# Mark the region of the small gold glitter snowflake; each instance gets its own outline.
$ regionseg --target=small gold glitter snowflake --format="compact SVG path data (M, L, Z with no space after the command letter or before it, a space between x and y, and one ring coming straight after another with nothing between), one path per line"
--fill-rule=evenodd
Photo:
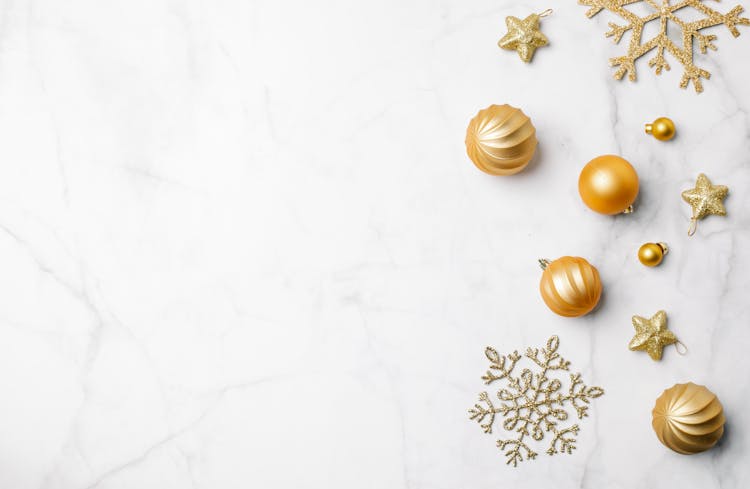
M502 357L491 347L486 347L485 354L490 363L489 369L482 378L487 385L503 380L508 386L497 391L499 405L495 405L486 391L479 394L479 403L469 410L470 419L477 421L485 433L491 434L496 414L501 414L504 419L502 424L505 430L517 433L515 438L497 441L497 446L506 453L507 463L515 466L524 459L534 459L537 455L527 443L527 436L538 442L543 440L546 432L551 434L551 441L546 451L550 456L559 453L571 453L575 446L576 440L573 436L579 432L578 424L566 427L559 426L558 422L567 420L569 416L565 409L568 404L574 408L579 419L586 417L590 400L605 393L601 387L588 387L582 383L580 374L569 374L570 384L566 392L562 388L562 382L557 379L549 379L548 374L555 371L568 371L570 363L558 354L559 338L553 335L542 350L528 348L524 356L539 368L537 374L525 367L517 377L513 371L523 358L517 351Z
M718 36L701 34L699 30L724 24L735 38L740 35L737 25L750 25L750 19L739 16L745 10L739 4L725 15L705 5L704 0L579 0L579 4L591 7L586 14L589 18L606 9L622 18L626 22L625 26L609 21L610 31L605 34L618 44L626 32L631 31L630 42L627 55L610 59L610 65L617 68L614 77L619 80L627 74L630 81L636 81L636 60L656 48L656 54L648 63L659 76L663 70L670 70L670 66L665 57L665 52L670 54L680 62L685 69L679 86L685 89L692 80L696 92L703 92L702 78L709 79L710 73L694 64L694 41L698 41L698 48L704 55L709 48L713 50L717 49L713 42ZM645 42L642 38L645 26L650 22L659 20L659 34ZM678 17L678 11L686 8L693 8L702 17L698 20L689 22ZM639 16L625 6L642 2L654 11L644 16ZM675 26L681 28L682 46L678 45L668 37L668 29Z

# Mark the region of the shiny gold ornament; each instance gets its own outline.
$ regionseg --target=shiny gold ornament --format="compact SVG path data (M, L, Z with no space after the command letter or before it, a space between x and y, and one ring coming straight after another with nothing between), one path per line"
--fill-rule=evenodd
M641 263L650 267L654 267L658 265L662 262L663 258L668 252L668 246L664 243L645 243L639 248L638 257Z
M653 123L645 124L645 132L654 136L657 140L666 141L673 139L676 133L676 128L674 123L671 119L664 117L657 118Z
M470 122L468 127L465 141L468 155L473 162L480 170L493 175L509 175L517 173L524 169L533 157L537 143L535 128L530 119L521 110L506 104L507 105L492 105L480 111Z
M540 293L546 305L556 314L567 317L578 317L587 314L593 310L599 302L602 291L602 286L598 270L583 258L565 256L551 262L547 260L539 260L541 266L544 271L540 283Z
M663 347L673 344L678 344L683 346L672 332L667 329L667 316L665 311L661 310L649 319L638 316L632 316L632 324L636 330L636 334L629 343L629 349L633 351L646 351L654 361L659 361L662 357ZM684 351L677 350L683 355Z
M678 453L689 455L705 451L713 447L723 435L724 431L725 418L722 406L716 395L704 386L690 382L686 384L677 384L663 392L656 402L652 412L652 426L659 440L667 447Z
M539 30L540 19L551 14L553 10L549 9L539 14L532 14L522 20L513 16L506 17L506 24L508 31L504 37L498 41L498 46L503 49L517 51L521 60L527 63L531 61L536 49L548 45L548 39Z
M648 63L649 67L654 68L658 76L665 70L670 71L670 66L665 57L665 52L671 55L684 67L680 87L685 89L691 81L697 93L703 92L702 79L710 79L710 73L694 64L694 50L699 50L704 54L710 49L717 50L713 42L717 37L712 34L701 34L702 29L724 24L735 38L740 35L737 25L750 25L750 20L740 16L744 9L739 4L725 15L711 8L702 0L646 0L640 5L647 7L649 11L641 15L633 12L632 4L641 2L637 0L579 0L580 4L591 7L586 14L589 18L606 9L619 16L624 21L625 25L609 22L610 31L606 33L606 37L612 37L615 43L619 43L627 31L631 31L628 52L625 56L610 58L610 65L617 68L613 78L620 80L627 74L630 81L636 81L636 60L655 49L655 55ZM678 46L668 35L670 28L679 30L682 34L682 45ZM648 39L644 34L645 25L653 21L657 28ZM682 20L677 13L683 9L691 9L686 18L693 17L693 20ZM694 49L694 40L699 44Z
M727 213L722 201L728 196L728 187L721 185L712 185L706 175L701 173L698 177L694 188L682 192L682 197L692 208L693 214L688 232L689 237L693 235L697 228L697 221L711 214L725 216Z
M506 463L515 466L521 461L535 459L537 455L533 448L535 442L540 442L546 438L549 443L546 452L550 456L560 453L571 454L576 447L576 436L580 429L578 424L562 424L575 415L579 419L587 418L590 401L605 394L601 387L585 385L580 374L562 374L569 371L570 362L564 359L558 351L560 338L552 336L543 348L527 348L523 357L516 350L507 355L501 355L491 347L485 348L485 355L491 364L482 379L487 386L497 381L501 386L493 397L487 391L480 393L478 402L469 411L469 418L477 422L485 434L491 434L498 413L503 419L501 425L504 430L511 433L510 438L497 440L496 445L507 456ZM519 362L529 364L522 369L518 367Z
M638 195L639 189L639 181L637 173L631 164L623 158L613 155L604 155L593 159L584 167L580 174L578 184L580 197L588 207L596 212L608 215L633 212L632 205Z

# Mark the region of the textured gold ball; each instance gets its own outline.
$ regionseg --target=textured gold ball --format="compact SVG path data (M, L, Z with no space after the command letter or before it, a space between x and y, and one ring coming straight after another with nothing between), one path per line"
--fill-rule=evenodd
M709 449L715 445L722 436L724 432L725 419L722 406L715 394L705 387L691 382L685 384L677 384L663 392L657 400L652 413L652 426L659 440L667 447L681 454L695 454Z
M639 248L638 257L642 264L650 267L654 267L660 264L668 251L666 244L662 243L645 243Z
M639 193L639 181L637 173L631 164L623 158L613 155L604 155L593 159L584 167L580 174L578 184L580 197L588 207L598 213L612 215L632 211L631 206Z
M544 269L540 283L540 293L546 305L556 314L567 317L578 317L587 314L593 310L599 302L602 291L602 286L598 270L585 259L578 257L565 256L551 262L540 259L540 263Z
M536 131L530 119L521 110L506 104L507 105L492 105L480 111L469 123L465 142L468 155L472 161L480 170L493 175L511 175L519 172L525 168L533 157L537 144Z
M675 123L671 119L664 117L660 117L650 124L646 124L645 130L647 134L653 135L657 140L664 141L668 141L675 137L676 131Z

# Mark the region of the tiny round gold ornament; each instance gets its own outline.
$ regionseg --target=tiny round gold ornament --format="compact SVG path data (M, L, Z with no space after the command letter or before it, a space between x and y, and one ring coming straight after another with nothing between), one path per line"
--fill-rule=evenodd
M669 251L667 245L664 243L645 243L639 248L638 255L639 261L644 265L650 267L658 266L662 261L664 257Z
M535 128L530 119L519 109L506 104L504 105L492 105L480 111L469 123L465 141L468 155L472 161L480 170L493 175L511 175L519 172L525 168L533 157L537 143Z
M578 317L587 314L593 310L599 302L602 291L602 286L598 270L585 259L578 257L565 256L553 261L545 260L538 260L544 271L540 283L540 293L546 305L556 314L567 317Z
M677 384L670 388L665 390L657 400L652 413L652 426L658 438L665 446L681 454L695 454L712 448L722 436L724 432L725 419L722 406L715 394L704 386L690 382L686 384Z
M652 135L656 139L662 141L668 141L674 138L676 131L675 123L670 119L665 117L658 118L652 123L645 125L645 132Z
M582 170L579 177L579 193L586 206L598 213L611 215L623 213L629 213L633 211L632 205L638 195L639 189L639 181L637 173L631 164L623 158L613 155L605 155L592 159Z

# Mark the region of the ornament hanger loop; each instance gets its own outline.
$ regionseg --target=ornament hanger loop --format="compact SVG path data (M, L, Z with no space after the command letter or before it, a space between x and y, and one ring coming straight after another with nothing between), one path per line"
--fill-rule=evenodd
M552 8L548 9L539 14L538 14L540 18L549 16L550 15L554 12Z
M683 356L687 354L688 350L687 346L679 340L675 343L675 348L678 354L683 355Z
M695 233L697 229L697 219L694 217L691 218L691 223L688 230L688 236L693 236Z

